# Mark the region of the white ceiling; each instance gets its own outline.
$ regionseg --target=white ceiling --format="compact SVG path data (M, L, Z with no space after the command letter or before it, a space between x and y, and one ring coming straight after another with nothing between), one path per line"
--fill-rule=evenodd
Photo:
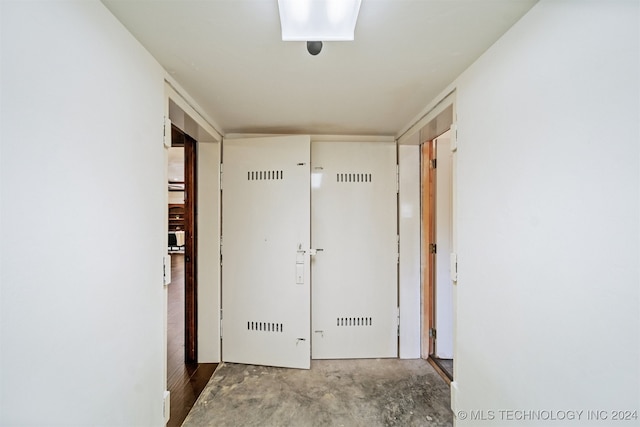
M363 0L353 42L327 42L318 56L308 55L304 42L281 42L277 0L101 0L217 124L221 132L395 135L419 114L421 110L535 4L536 0Z

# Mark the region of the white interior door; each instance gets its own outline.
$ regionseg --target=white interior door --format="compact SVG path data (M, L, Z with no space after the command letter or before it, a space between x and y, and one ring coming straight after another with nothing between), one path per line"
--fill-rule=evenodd
M308 369L310 365L310 285L309 276L310 202L309 164L310 140L308 136L277 137L225 140L223 145L222 310L222 361Z
M436 248L435 263L435 328L437 332L435 343L435 354L438 358L453 359L453 287L450 270L450 254L452 250L452 156L450 145L450 133L449 131L436 139L436 194L435 235Z
M396 148L394 143L334 142L314 142L312 146L312 244L315 249L321 249L312 260L312 358L319 359L397 357L397 231Z

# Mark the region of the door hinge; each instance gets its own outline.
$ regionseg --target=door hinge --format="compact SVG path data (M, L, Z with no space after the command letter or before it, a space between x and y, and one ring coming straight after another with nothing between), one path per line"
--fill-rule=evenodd
M399 264L400 258L400 235L397 235L397 249L396 258L397 264Z
M455 253L451 253L450 256L450 271L451 279L453 282L457 282L458 278L458 271L457 254Z
M224 164L220 163L220 173L219 178L220 190L223 190L223 165Z
M223 311L224 310L220 309L219 316L219 322L220 334L220 338L222 341L223 333Z
M400 307L397 307L397 336L400 337Z
M165 390L163 394L163 415L165 422L165 424L169 421L170 417L170 411L171 413L170 406L170 391L166 390Z
M451 152L453 152L457 151L457 126L456 124L452 124L450 128L451 132L450 143L450 148Z
M429 331L429 337L435 339L436 339L436 329L434 328L430 328Z
M437 160L436 158L429 160L429 165L431 169L436 169L437 167Z
M170 284L171 282L171 255L167 254L167 255L163 256L163 285L166 286Z
M399 185L400 187L399 178L400 180L399 171L399 166L400 165L396 164L396 193L399 194Z
M435 243L430 243L429 246L429 253L432 254L436 254L437 252L437 247Z

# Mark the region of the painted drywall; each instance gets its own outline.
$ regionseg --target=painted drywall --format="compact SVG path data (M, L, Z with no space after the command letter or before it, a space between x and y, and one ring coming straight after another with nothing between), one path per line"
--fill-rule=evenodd
M166 187L162 124L164 112L163 70L100 2L83 0L64 2L2 2L2 32L1 219L1 305L0 425L107 425L112 426L163 425L166 349L163 345L164 291L162 281L162 259L166 249Z
M198 296L198 335L197 358L199 363L220 363L220 325L219 321L220 303L220 248L219 203L220 189L219 185L220 143L198 143L197 148L198 164L197 168L198 192L197 240L198 248Z
M458 413L457 425L587 425L588 411L605 411L609 421L597 423L605 426L613 422L614 410L640 411L639 191L640 89L639 3L633 0L591 1L542 0L457 80L457 235L458 267L456 329L456 369L451 404ZM570 423L534 418L568 416L560 411L573 411Z
M169 182L184 182L184 147L170 147L167 149L168 153L168 178ZM184 128L177 125L180 129L184 129ZM173 120L173 116L168 116Z
M184 196L184 192L180 191L169 191L167 192L168 196L168 203L171 204L184 204L185 201Z
M417 142L413 145L403 145L398 147L399 174L399 222L400 244L399 281L400 328L399 357L405 359L420 358L420 351L421 329L420 325L421 311L421 293L420 268L421 244L420 237L421 233L420 184L420 148ZM417 141L418 134L414 137Z
M436 138L436 174L435 191L436 195L435 210L435 241L436 245L435 268L435 323L436 335L434 352L436 357L443 359L453 359L453 283L451 279L450 262L450 255L453 250L452 245L452 165L453 154L450 145L450 131Z

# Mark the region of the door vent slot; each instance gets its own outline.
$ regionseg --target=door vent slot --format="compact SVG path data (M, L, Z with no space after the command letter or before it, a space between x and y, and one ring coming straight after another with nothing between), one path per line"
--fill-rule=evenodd
M267 332L279 332L279 333L283 332L283 324L281 323L267 322L263 322L247 321L247 329L252 331Z
M337 182L346 183L368 183L372 182L372 173L337 173Z
M283 170L276 171L270 170L272 171L247 171L247 177L249 181L254 181L275 180L283 180Z
M372 326L372 317L338 317L337 320L337 326L341 327L342 326Z

